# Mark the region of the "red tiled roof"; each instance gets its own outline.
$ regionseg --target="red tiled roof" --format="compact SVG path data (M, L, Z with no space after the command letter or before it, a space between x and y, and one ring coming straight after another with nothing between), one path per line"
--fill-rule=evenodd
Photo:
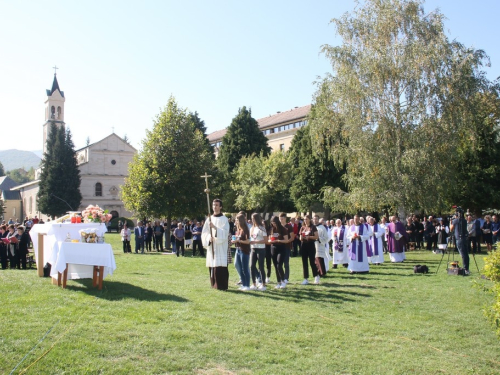
M291 122L296 119L300 119L305 118L309 113L311 108L311 104L305 106L292 109L288 111L283 112L268 116L257 120L259 128L266 128L270 126ZM228 128L216 131L211 133L207 136L210 142L222 139L226 132Z

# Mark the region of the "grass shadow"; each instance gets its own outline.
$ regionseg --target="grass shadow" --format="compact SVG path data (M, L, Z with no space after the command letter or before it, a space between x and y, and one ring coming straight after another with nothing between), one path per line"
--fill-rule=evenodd
M103 281L103 290L100 291L92 286L92 279L77 279L69 281L72 283L74 282L80 285L77 286L69 284L65 289L83 292L104 299L111 301L120 301L124 299L132 299L140 301L144 301L157 302L161 301L184 302L189 302L188 299L171 294L160 293L131 284L115 281Z
M314 286L315 290L308 286L295 288L290 286L284 289L275 289L271 286L264 292L245 292L229 289L227 292L241 295L244 294L254 298L268 298L278 300L291 300L295 302L312 301L316 303L321 302L329 303L336 302L349 302L356 301L355 297L362 297L366 298L372 296L369 294L343 290L330 287L343 287L344 285L329 283L322 283L322 284ZM350 287L354 288L358 287L364 289L371 288L373 287L358 285L353 285Z

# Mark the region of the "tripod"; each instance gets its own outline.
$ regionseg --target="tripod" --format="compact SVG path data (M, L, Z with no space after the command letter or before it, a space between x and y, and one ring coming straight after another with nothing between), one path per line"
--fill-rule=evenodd
M455 250L459 251L457 250L453 235L450 235L449 240L449 245L453 244L454 245L454 249L450 251L450 246L448 246L446 250L448 254L447 264L449 264L450 254L450 252L453 253L452 257L452 261L454 261L454 256ZM445 254L444 250L439 264L435 274L438 272ZM478 273L480 273L474 253L472 253L472 254ZM466 245L468 248L469 244L468 246L467 236L466 238Z

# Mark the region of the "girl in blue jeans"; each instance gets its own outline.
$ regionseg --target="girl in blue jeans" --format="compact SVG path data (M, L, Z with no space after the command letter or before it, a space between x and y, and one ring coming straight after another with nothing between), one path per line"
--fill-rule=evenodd
M249 265L250 253L250 235L248 227L246 220L246 216L243 214L238 214L236 218L237 231L236 234L236 239L232 241L237 247L236 254L236 260L235 264L236 268L240 270L242 285L239 289L247 292L250 288L250 269Z

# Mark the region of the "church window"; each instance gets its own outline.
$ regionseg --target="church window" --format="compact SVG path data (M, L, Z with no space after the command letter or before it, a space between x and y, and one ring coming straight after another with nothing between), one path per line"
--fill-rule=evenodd
M98 182L98 183L95 184L95 196L102 196L102 184Z
M53 105L51 108L51 118L55 118L55 108Z
M111 160L111 164L114 165L116 164L116 160L112 159L114 160Z
M58 106L57 111L57 119L61 119L61 108L62 107Z

